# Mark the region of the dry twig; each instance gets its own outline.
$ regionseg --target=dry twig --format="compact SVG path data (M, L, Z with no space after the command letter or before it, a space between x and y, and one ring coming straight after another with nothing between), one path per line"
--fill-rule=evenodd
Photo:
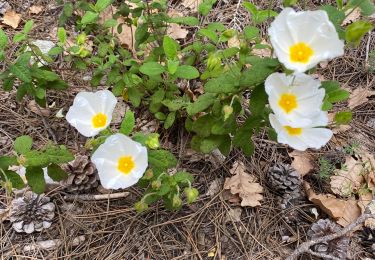
M319 244L317 243L327 242L340 237L346 234L351 231L356 227L364 222L368 219L371 218L375 218L375 214L362 214L358 219L349 225L344 228L340 231L336 233L321 237L317 239L308 241L301 244L297 247L294 251L286 260L293 260L297 258L300 255L304 253L310 253L314 251L310 250L310 248L314 245ZM330 258L335 260L338 258Z
M122 192L118 193L106 194L94 195L90 194L74 195L66 195L64 196L64 200L69 201L79 200L88 201L101 200L114 199L127 197L129 194L129 192Z

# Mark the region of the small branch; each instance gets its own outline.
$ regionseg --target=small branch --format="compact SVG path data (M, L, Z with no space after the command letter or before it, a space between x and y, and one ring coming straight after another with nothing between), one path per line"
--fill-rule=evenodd
M106 194L94 195L89 194L75 195L66 195L64 196L64 200L69 201L79 200L88 201L105 200L110 199L114 199L127 197L130 193L128 192L121 192L119 193Z
M350 231L351 231L356 227L364 222L368 219L371 218L375 218L375 214L362 214L357 220L336 233L321 237L314 240L308 241L303 243L298 246L295 250L286 260L292 260L296 259L299 255L307 252L310 253L310 247L316 244L324 242L327 242L345 235ZM331 258L334 259L336 258Z
M51 250L55 249L60 245L61 245L63 241L60 239L53 239L51 240L39 241L35 243L25 245L22 249L23 252L28 252L42 249L45 250ZM84 239L86 239L84 235L74 238L69 244L69 245L74 247L79 245L80 244L86 240Z
M370 45L372 33L370 30L366 46L366 51L365 55L366 53L365 59L365 63L367 67L368 64L369 53L370 47Z
M310 249L310 250L307 251L309 254L320 257L324 259L340 260L342 259L336 257L321 253L315 252Z

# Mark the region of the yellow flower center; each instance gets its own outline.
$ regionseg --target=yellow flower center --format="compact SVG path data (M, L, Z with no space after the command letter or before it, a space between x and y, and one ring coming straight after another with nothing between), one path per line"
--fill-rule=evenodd
M119 171L125 174L129 174L134 168L135 167L135 163L132 157L133 156L123 156L118 159L118 165L117 167Z
M105 126L107 121L107 117L106 115L102 113L99 113L95 115L92 118L92 123L94 128L100 128Z
M310 59L314 52L311 47L306 44L302 42L300 42L290 47L290 60L293 62L307 63Z
M293 128L289 126L284 126L284 127L289 135L296 136L301 135L302 133L302 128Z
M281 108L287 113L289 113L294 110L294 109L298 107L297 99L295 95L294 94L290 94L284 93L286 94L282 94L280 98L278 103Z

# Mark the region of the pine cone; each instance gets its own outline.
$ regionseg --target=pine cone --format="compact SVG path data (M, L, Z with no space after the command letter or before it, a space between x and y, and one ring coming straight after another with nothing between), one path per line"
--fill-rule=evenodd
M64 166L64 168L69 174L68 178L63 182L63 184L68 192L75 192L86 191L95 188L99 185L99 180L98 176L97 171L94 164L90 161L88 157L83 155L78 155L74 161Z
M16 232L24 232L29 234L35 231L40 231L48 228L52 225L52 220L55 214L55 207L54 203L50 202L50 198L42 195L38 195L30 191L28 191L21 197L14 199L11 204L11 208L9 216L9 220L12 222L12 226Z
M342 259L346 259L349 245L349 237L345 236L329 241L317 244L312 248L315 252L322 253ZM333 222L329 219L320 219L319 221L313 224L307 234L313 240L321 237L339 232L342 228L337 224ZM328 259L327 257L323 259Z
M364 247L366 251L373 255L375 258L375 229L372 229L368 227L365 227L361 233L360 235L361 241L362 246Z
M269 169L268 177L272 188L281 195L286 202L289 200L300 197L300 191L301 179L297 171L289 165L283 164L277 164Z

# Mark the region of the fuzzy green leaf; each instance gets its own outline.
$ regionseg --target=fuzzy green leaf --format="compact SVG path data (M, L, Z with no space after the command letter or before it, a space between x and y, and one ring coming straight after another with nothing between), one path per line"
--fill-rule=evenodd
M96 21L99 16L99 14L91 11L87 11L84 15L81 20L81 23L84 25L90 24Z
M28 34L31 30L33 26L34 23L33 20L30 20L26 22L24 26L23 32L26 34Z
M164 72L165 72L165 68L160 64L157 62L149 62L145 63L139 68L140 72L141 72L146 75L150 76L154 76L159 75Z
M57 33L57 34L59 41L61 44L65 44L65 43L67 39L67 37L65 29L63 27L59 27Z
M268 97L265 91L265 88L263 84L256 86L251 95L250 106L250 110L254 116L262 115L264 111L265 107L267 103Z
M352 112L350 111L343 111L336 113L334 119L336 124L349 124L352 119Z
M186 65L183 65L178 67L176 73L175 71L174 75L180 78L187 79L194 79L199 77L199 72L195 67Z
M14 143L14 150L18 153L20 154L24 154L31 150L31 149L33 142L32 138L31 137L27 135L22 135L24 136L17 137Z
M8 42L8 38L4 31L0 28L0 49L4 49L6 46Z
M202 95L198 97L198 98L195 102L188 105L187 108L187 113L191 116L203 111L206 109L214 103L216 99L216 95L211 93L206 93Z
M25 174L27 181L31 188L34 193L40 194L44 192L46 183L45 182L43 169L40 167L27 167L26 170L26 174Z
M95 5L95 10L96 8L97 12L101 12L109 6L113 1L114 0L98 0Z
M365 21L360 20L353 23L348 26L345 33L345 38L347 42L351 43L356 46L358 46L359 45L361 40L365 34L374 28L372 24L372 23Z
M0 156L0 169L6 170L10 167L8 166L17 165L18 165L17 158L16 156Z
M169 129L173 124L175 120L176 116L176 112L174 111L172 112L170 112L167 116L164 123L164 127L165 129Z
M165 171L170 168L174 168L177 164L177 160L173 154L168 151L164 150L150 150L148 154L148 161L151 168L154 168L158 170Z
M163 41L163 48L166 55L168 59L173 60L177 57L177 51L179 47L179 45L175 40L168 36L164 36Z
M16 172L8 170L4 170L4 173L7 180L12 184L12 188L20 189L24 188L25 184L22 178Z
M25 66L20 64L21 63L15 63L9 67L10 72L17 76L19 79L25 82L30 83L32 79L30 70L29 68Z
M173 175L174 182L175 181L179 184L181 184L188 185L189 181L191 184L194 180L194 179L193 175L187 172L181 171L177 172Z
M125 115L120 127L120 133L125 134L123 135L128 135L132 132L135 125L135 118L134 113L130 110L128 110L125 114Z
M48 166L47 171L49 177L51 177L51 179L58 182L63 180L67 178L68 176L68 175L61 167L56 164L52 164Z

